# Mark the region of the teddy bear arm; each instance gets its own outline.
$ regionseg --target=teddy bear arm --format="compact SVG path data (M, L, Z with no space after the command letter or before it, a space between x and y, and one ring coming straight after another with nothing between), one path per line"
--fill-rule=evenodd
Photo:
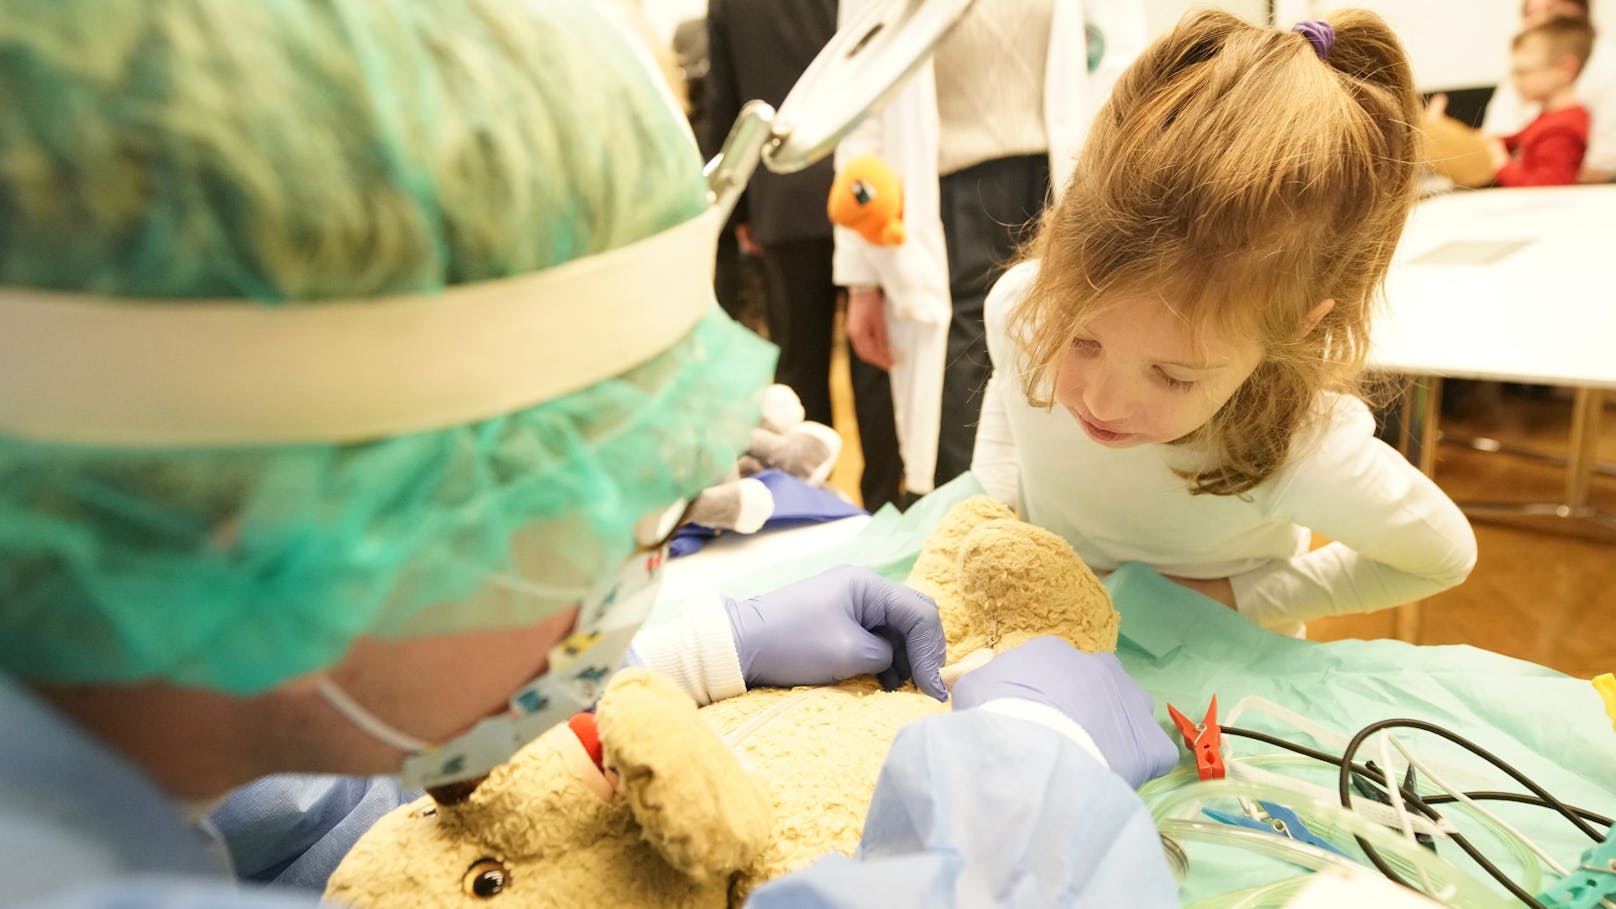
M597 711L606 766L619 775L619 791L626 798L645 837L672 866L700 881L732 874L753 860L767 844L770 827L769 799L762 784L742 768L736 757L712 729L699 720L694 702L669 681L644 669L625 669L614 677Z

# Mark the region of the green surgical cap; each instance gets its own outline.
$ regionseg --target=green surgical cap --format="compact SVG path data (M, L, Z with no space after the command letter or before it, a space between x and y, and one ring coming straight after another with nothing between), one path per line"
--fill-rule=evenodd
M691 217L704 206L704 187L694 143L638 47L591 3L561 0L38 0L8 4L0 22L0 284L144 297L247 298L273 303L394 294L525 273L630 243Z
M387 296L520 275L633 243L691 219L706 206L699 159L687 129L639 47L591 4L574 0L264 0L42 0L9 5L0 22L0 284L138 299L248 298L269 305L317 306L324 300ZM153 679L249 694L338 661L359 635L412 636L527 624L568 605L629 553L633 524L715 480L746 441L773 361L773 350L715 311L669 349L613 378L556 400L479 422L357 444L183 449L117 449L0 437L0 670L36 682L123 682Z

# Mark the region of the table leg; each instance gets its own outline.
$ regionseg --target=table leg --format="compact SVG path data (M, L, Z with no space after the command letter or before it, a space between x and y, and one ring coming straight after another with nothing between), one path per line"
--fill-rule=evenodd
M1442 378L1434 376L1408 376L1403 379L1401 404L1398 408L1396 434L1398 450L1413 464L1429 476L1434 471L1436 450L1442 439L1440 428L1440 405L1442 393Z
M1477 518L1555 517L1594 525L1608 531L1616 531L1616 516L1602 511L1592 503L1592 485L1599 466L1597 458L1604 397L1604 392L1599 389L1579 387L1575 389L1569 450L1565 463L1565 494L1561 501L1552 503L1532 503L1485 501L1465 501L1459 503L1467 515Z
M1440 417L1443 382L1441 376L1431 376L1420 383L1424 392L1421 401L1415 402L1421 411L1419 444L1418 466L1422 473L1434 478L1437 447L1440 440Z
M1423 418L1414 416L1416 398L1418 394L1420 379L1414 376L1403 376L1400 383L1401 396L1396 410L1397 422L1396 447L1412 463L1418 461L1414 446L1415 429Z
M1434 478L1437 448L1440 437L1441 377L1422 377L1409 380L1402 410L1401 439L1404 454L1426 475ZM1421 602L1416 601L1398 607L1394 615L1394 637L1405 642L1418 643L1421 615Z
M1566 489L1566 505L1573 510L1585 509L1590 505L1592 479L1597 458L1597 449L1604 397L1601 390L1583 387L1576 389L1573 406L1572 429L1567 464Z

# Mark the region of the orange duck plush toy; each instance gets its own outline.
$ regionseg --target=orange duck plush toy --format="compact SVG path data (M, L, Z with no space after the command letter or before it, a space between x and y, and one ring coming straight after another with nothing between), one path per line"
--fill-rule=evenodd
M854 230L870 243L885 246L898 245L904 242L905 230L902 220L903 205L901 184L896 174L877 156L865 155L852 159L835 178L829 197L827 209L830 222Z

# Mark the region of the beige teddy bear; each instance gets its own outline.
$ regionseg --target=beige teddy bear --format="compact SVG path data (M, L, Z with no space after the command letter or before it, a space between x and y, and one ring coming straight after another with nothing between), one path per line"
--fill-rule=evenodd
M363 837L330 879L327 898L363 908L470 905L494 898L512 907L738 907L754 887L834 851L853 854L884 757L900 726L949 708L910 686L884 693L870 676L833 686L756 690L700 709L670 681L644 670L626 670L615 676L594 716L584 714L536 739L457 804L437 804L427 797L390 813ZM957 504L930 534L907 582L937 600L951 655L979 660L1039 635L1057 634L1089 652L1115 649L1119 619L1104 588L1061 538L1022 522L991 499L976 497ZM963 661L955 659L944 678L957 677Z

